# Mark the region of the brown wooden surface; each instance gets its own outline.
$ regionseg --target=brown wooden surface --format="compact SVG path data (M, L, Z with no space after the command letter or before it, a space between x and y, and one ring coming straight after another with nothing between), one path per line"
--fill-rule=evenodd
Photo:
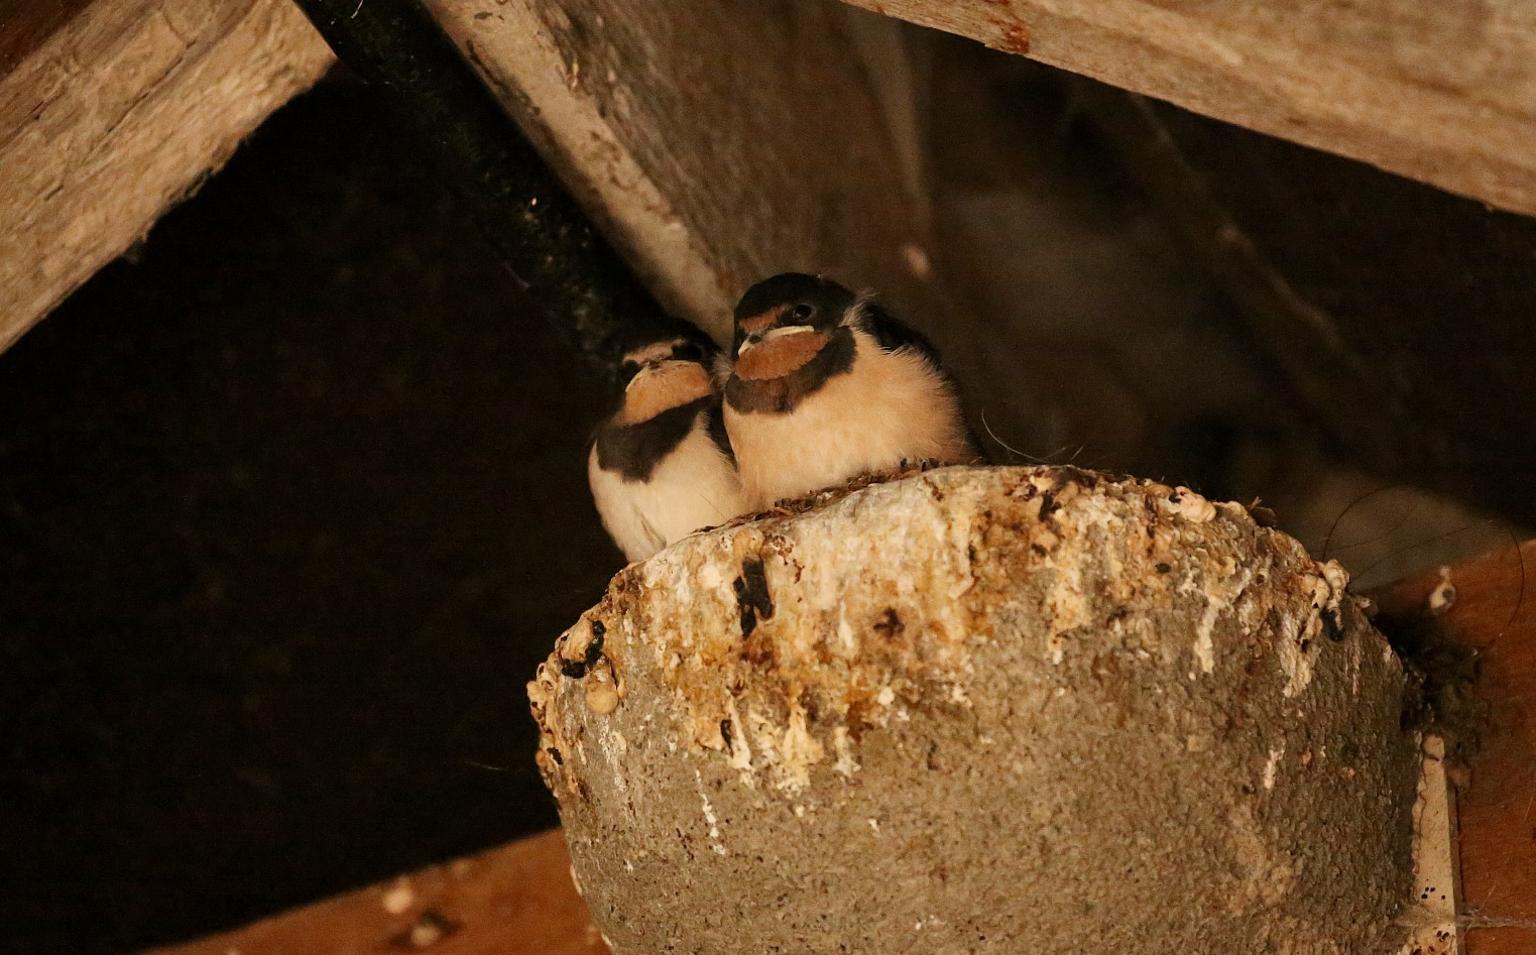
M1237 124L1361 160L1515 211L1536 215L1536 8L1523 0L1328 0L1210 3L1173 0L845 0L865 8L964 36Z
M147 955L345 955L398 951L429 951L437 955L605 955L607 948L590 925L584 903L573 887L563 836L557 831L534 836L491 851L285 913L231 932L156 951Z
M286 0L185 0L172 4L143 0L96 0L88 5L74 2L40 6L35 16L6 13L0 54L15 61L0 79L0 351L6 347L74 288L145 233L157 217L227 159L237 145L271 111L314 82L331 63L331 54L300 13Z
M1470 766L1470 786L1457 795L1463 910L1468 922L1466 955L1530 955L1536 951L1536 543L1533 539L1517 551L1513 548L1449 569L1449 579L1455 590L1454 602L1436 618L1446 636L1481 651L1481 673L1475 692L1489 707L1488 722ZM1438 572L1387 589L1379 598L1384 615L1406 618L1429 613L1429 597L1443 581Z
M89 4L89 0L33 0L26 2L12 0L7 3L0 3L0 75L7 73L28 54L39 46L56 30Z
M600 0L580 4L547 0L428 0L427 5L559 173L665 305L719 336L727 335L733 302L752 281L784 269L825 271L856 287L874 287L918 326L937 324L929 316L941 298L930 291L919 256L929 254L917 182L913 101L899 46L888 35L900 25L833 4L769 0Z

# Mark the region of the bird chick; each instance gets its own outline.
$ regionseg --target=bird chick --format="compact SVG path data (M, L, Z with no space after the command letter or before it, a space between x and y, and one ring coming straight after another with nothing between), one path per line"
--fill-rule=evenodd
M782 498L796 497L864 475L924 462L958 463L976 460L955 388L939 364L936 351L924 337L895 319L872 301L820 276L789 273L766 279L749 289L736 307L730 373L725 385L723 415L749 507L763 510Z
M588 456L588 481L604 527L630 561L642 560L699 528L720 524L746 511L740 484L720 416L720 405L709 365L719 350L702 338L684 336L635 348L625 354L621 370L626 387L617 410L598 430Z

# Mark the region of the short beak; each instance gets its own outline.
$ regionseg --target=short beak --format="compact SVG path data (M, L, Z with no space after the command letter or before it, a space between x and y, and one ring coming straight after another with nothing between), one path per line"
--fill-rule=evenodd
M747 336L738 349L737 355L740 356L763 340L763 336L755 333Z
M649 360L642 362L637 372L625 386L625 393L642 377L643 373L654 370L662 363L658 360Z

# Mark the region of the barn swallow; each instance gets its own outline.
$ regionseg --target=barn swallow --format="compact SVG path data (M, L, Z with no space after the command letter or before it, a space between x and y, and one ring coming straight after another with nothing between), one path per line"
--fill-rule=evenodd
M626 351L620 371L625 388L617 411L599 427L588 456L588 477L595 503L605 528L630 561L640 560L696 530L720 524L746 511L740 483L720 415L720 402L710 368L718 349L704 337L684 335Z
M791 273L768 278L749 289L735 308L735 329L724 393L723 416L749 507L763 510L779 499L796 497L864 475L926 462L957 463L977 460L954 387L928 340L890 315L875 302L823 277Z

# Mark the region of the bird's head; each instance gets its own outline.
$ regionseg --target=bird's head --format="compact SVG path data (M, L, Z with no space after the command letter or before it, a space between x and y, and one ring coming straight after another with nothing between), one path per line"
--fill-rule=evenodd
M845 320L857 309L859 300L851 290L823 277L797 273L784 273L752 285L736 306L732 347L735 375L740 379L763 381L780 379L800 369L817 356L843 331Z
M620 368L620 379L625 389L618 414L619 423L634 424L649 420L664 411L687 404L709 395L713 387L709 366L719 349L703 335L681 335L673 338L637 346L625 352Z

